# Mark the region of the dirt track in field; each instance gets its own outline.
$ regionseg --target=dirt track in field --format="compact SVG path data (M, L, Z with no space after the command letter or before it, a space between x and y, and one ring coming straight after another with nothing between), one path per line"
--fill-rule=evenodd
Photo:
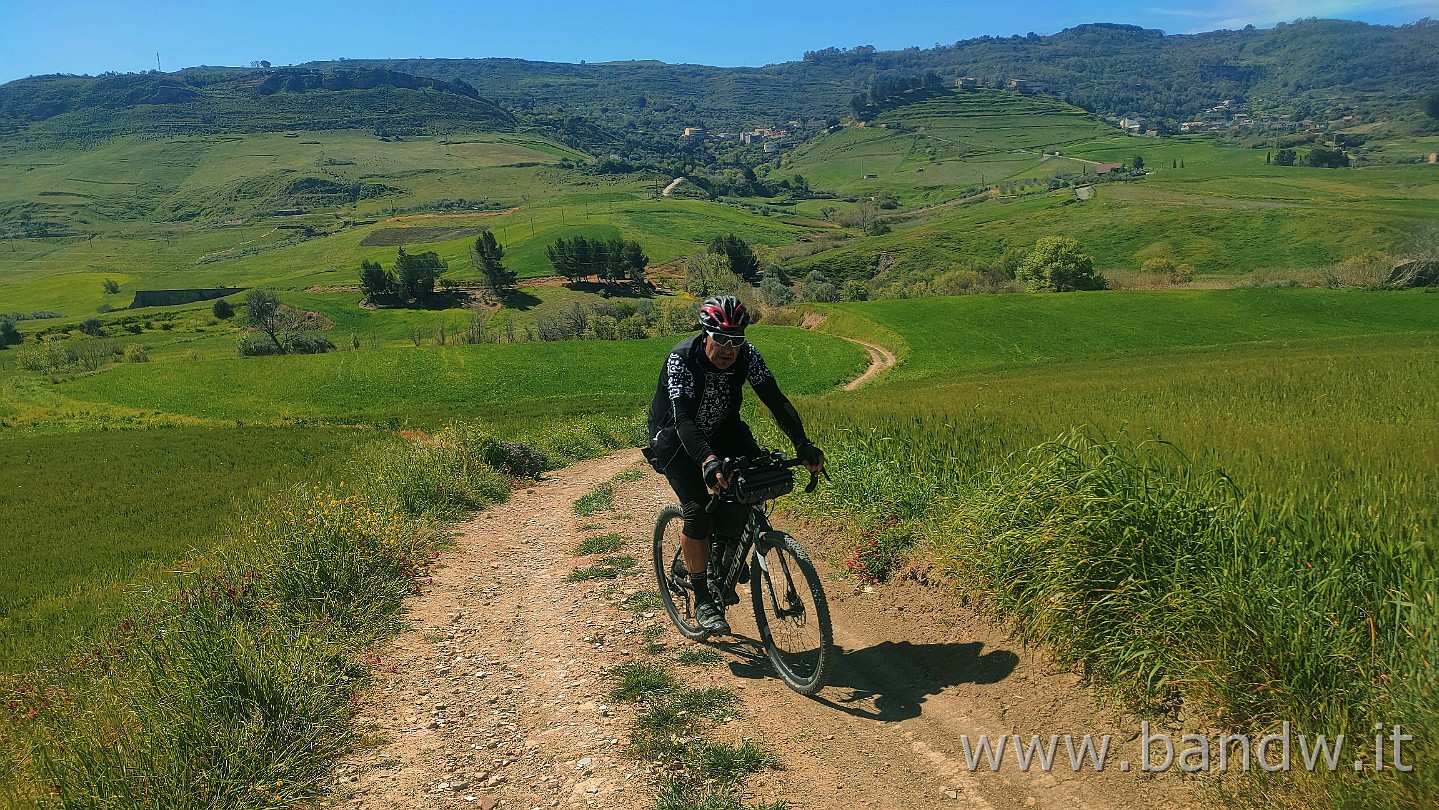
M411 627L378 653L375 684L359 705L357 724L367 743L340 767L330 806L364 808L451 808L646 807L652 802L653 766L625 756L633 706L608 704L606 669L645 656L642 633L651 625L665 628L658 659L670 662L692 686L726 686L741 695L743 715L716 729L720 739L755 738L775 751L786 767L750 779L751 802L785 800L794 808L1134 808L1195 806L1189 785L1172 773L1156 776L1138 772L1138 722L1101 707L1075 674L1058 670L967 610L951 590L910 581L864 590L823 560L834 554L819 537L805 540L821 561L841 654L828 687L814 700L792 693L772 674L758 647L747 598L729 613L736 635L711 646L723 654L720 664L680 666L674 656L693 645L668 626L664 613L636 614L618 606L627 594L655 589L649 562L653 516L673 495L655 474L615 486L615 510L586 518L575 516L573 502L626 470L647 470L636 453L627 452L561 469L466 525L408 614ZM965 766L962 735L1067 734L1112 734L1110 761L1104 772L1072 769L1061 741L1053 770L1020 771L1010 751L998 773ZM566 583L566 574L591 562L572 553L582 537L619 531L639 564L628 578Z

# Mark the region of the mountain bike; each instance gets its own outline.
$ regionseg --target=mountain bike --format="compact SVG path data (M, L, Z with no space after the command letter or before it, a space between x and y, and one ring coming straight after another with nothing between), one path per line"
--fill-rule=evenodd
M787 533L774 528L767 517L772 500L793 490L793 468L802 462L768 450L758 458L725 460L731 486L714 496L706 509L713 515L708 572L710 591L721 603L722 611L739 602L737 587L747 580L756 623L765 652L785 684L802 695L814 695L824 686L834 659L833 632L827 601L816 568L801 545ZM684 637L702 641L711 635L696 622L694 593L681 553L682 509L673 503L659 512L654 530L653 557L656 578L667 615ZM805 492L813 492L819 477L812 472Z

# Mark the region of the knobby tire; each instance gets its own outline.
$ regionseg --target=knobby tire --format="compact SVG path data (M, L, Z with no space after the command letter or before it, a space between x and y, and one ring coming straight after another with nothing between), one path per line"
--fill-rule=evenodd
M813 695L825 686L835 656L831 618L818 573L808 555L793 537L784 534L783 539L764 554L765 565L759 565L759 559L752 560L750 589L756 621L765 650L779 675L790 688L803 695Z

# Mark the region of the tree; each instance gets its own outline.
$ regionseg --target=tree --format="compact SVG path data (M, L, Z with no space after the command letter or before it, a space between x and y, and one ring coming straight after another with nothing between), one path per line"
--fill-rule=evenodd
M716 295L733 294L743 284L738 276L731 272L729 262L725 256L710 253L691 256L686 261L686 290L701 299Z
M804 278L802 286L802 299L807 302L828 303L840 301L840 290L826 278L822 272L817 270L811 272Z
M1294 166L1297 159L1297 154L1294 149L1285 148L1277 151L1274 158L1274 164L1280 166Z
M23 336L15 327L13 322L8 318L0 317L0 349L23 342Z
M1350 165L1349 157L1342 150L1329 148L1322 146L1317 146L1308 153L1305 158L1305 164L1310 167L1327 168L1333 168L1346 167Z
M1137 154L1132 158L1131 164L1133 168L1142 170L1145 165L1145 161L1142 155Z
M999 261L999 266L1006 278L1015 279L1019 269L1024 263L1028 257L1030 252L1027 248L1017 247L1011 247L1004 250Z
M723 255L728 259L730 271L746 280L755 281L759 275L759 264L752 249L743 239L732 233L716 237L709 243L708 252Z
M395 264L396 282L396 293L402 300L421 299L433 293L436 279L449 269L447 265L434 251L419 254L408 254L400 247Z
M103 325L99 318L91 317L81 322L79 328L81 332L89 336L96 337L103 335Z
M265 334L274 345L276 353L287 354L308 325L308 313L283 304L276 293L270 290L256 288L249 291L246 296L246 322L248 326Z
M637 241L624 241L623 246L623 262L630 280L641 285L645 280L645 272L648 265L649 259Z
M1436 91L1425 98L1423 103L1425 112L1429 117L1439 119L1439 91Z
M788 305L793 302L795 297L793 291L776 276L767 273L760 286L760 293L767 305L776 307Z
M117 294L120 290L119 284L111 279L105 279L103 282L103 289L106 294Z
M234 313L233 307L226 299L221 298L214 301L212 305L212 313L215 317L223 320L231 318Z
M1094 271L1091 258L1080 251L1080 245L1074 238L1063 236L1041 237L1024 261L1016 270L1016 279L1026 283L1030 291L1066 291L1107 289L1106 278Z
M360 284L361 290L365 297L371 300L379 296L388 295L395 293L396 281L394 275L384 270L380 264L365 259L360 266Z
M504 291L513 287L517 277L515 272L504 267L502 260L504 253L503 248L497 241L492 231L487 230L477 238L473 249L475 258L482 277L496 297L501 297Z

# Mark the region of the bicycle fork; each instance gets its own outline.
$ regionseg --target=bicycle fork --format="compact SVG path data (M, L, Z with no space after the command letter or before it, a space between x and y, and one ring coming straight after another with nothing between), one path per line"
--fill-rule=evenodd
M772 531L761 533L754 549L755 562L763 573L761 578L765 592L763 596L769 600L775 616L782 619L799 619L796 624L804 624L805 607L795 588L793 574L790 570L784 554L776 555L780 565L784 594L782 603L775 591L776 574L771 571L767 558L767 552L777 548L783 549L784 537L782 532Z

